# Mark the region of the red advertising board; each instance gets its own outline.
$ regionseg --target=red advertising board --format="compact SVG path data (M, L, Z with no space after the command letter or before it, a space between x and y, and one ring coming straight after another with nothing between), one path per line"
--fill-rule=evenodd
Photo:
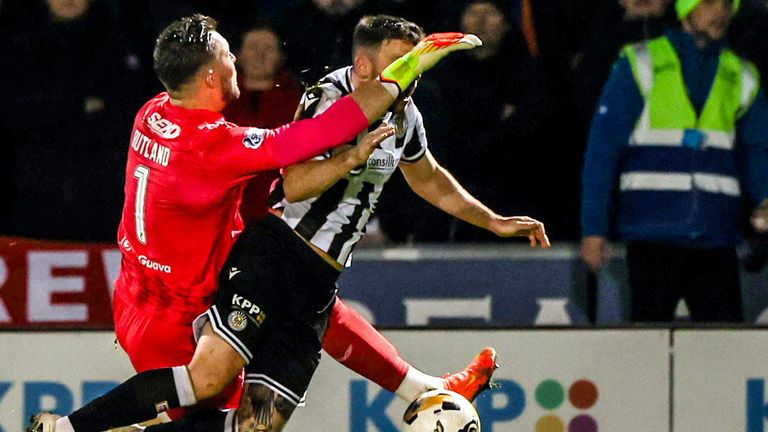
M115 244L103 244L42 241L0 236L0 329L36 329L69 328L112 329L111 297L120 266L120 253Z

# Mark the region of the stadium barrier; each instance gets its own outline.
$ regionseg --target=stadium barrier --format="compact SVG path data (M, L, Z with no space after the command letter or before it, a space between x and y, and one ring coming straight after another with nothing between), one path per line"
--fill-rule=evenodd
M596 311L597 324L620 325L627 322L626 270L620 253L609 263L598 279L598 287L591 300L587 288L587 273L579 258L575 245L566 244L544 250L518 245L452 245L375 249L360 249L354 257L355 264L343 273L339 282L342 297L379 326L416 326L487 327L559 325L567 326L588 324L590 303ZM38 241L0 237L0 329L39 329L66 328L111 329L112 283L119 272L120 254L113 244L93 244ZM768 324L768 270L756 274L744 272L742 276L745 315L749 323Z
M405 358L428 373L440 374L462 368L466 361L487 344L497 347L501 366L495 377L500 386L484 393L476 402L486 432L528 431L537 432L703 432L765 432L768 418L768 407L765 383L768 378L768 333L754 329L668 329L650 328L578 329L561 328L504 330L409 329L384 332L396 344ZM7 331L0 334L0 431L18 431L30 413L45 409L70 411L133 374L126 357L115 345L112 332L27 332ZM406 404L325 357L308 392L307 406L297 411L287 431L352 432L396 432Z

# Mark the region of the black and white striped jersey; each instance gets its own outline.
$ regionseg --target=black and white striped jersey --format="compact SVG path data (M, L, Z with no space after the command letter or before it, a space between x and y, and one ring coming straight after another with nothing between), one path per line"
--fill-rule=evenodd
M282 219L299 234L327 253L342 265L347 264L354 247L362 236L384 185L401 161L412 162L419 160L426 152L427 144L422 115L411 100L401 114L388 113L383 119L396 127L396 134L383 141L371 155L366 164L350 171L347 175L317 197L289 204L282 196L282 185L277 185L271 202L279 202L275 207L283 209ZM301 99L302 118L314 117L325 111L335 102L352 91L351 66L334 71L325 77L315 86L308 89ZM314 158L320 160L330 158L333 153L327 153ZM373 130L381 123L376 121L369 129ZM358 142L365 133L357 137Z

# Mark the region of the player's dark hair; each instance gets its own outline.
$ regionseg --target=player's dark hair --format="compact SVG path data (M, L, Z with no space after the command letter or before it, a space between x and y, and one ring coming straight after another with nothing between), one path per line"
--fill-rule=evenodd
M424 36L424 32L422 28L416 24L399 17L384 15L369 16L362 17L355 28L353 38L353 52L360 48L377 48L385 40L406 40L416 45Z
M167 90L172 91L178 90L195 75L202 66L214 59L214 43L212 35L217 26L217 20L198 13L191 16L181 18L168 25L160 34L156 42L153 54L154 66L154 71Z

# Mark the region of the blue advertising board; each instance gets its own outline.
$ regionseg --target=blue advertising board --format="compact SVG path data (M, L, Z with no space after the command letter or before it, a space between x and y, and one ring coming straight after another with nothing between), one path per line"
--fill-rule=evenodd
M518 245L459 245L424 246L401 248L360 249L353 257L354 264L343 273L339 283L341 297L359 310L376 325L388 327L413 326L443 326L504 327L562 325L590 325L588 310L595 310L595 324L614 325L626 324L629 317L627 275L622 249L617 247L613 258L597 276L593 287L588 285L588 272L580 259L576 245L569 244L545 250ZM768 271L750 273L743 271L742 276L742 292L746 322L768 325ZM678 318L686 321L685 305L680 306Z
M354 264L344 272L339 282L341 297L364 309L375 324L385 326L485 326L490 327L544 325L576 325L587 324L586 305L586 272L574 251L566 247L538 250L518 246L450 247L443 246L396 249L360 250L354 257Z

